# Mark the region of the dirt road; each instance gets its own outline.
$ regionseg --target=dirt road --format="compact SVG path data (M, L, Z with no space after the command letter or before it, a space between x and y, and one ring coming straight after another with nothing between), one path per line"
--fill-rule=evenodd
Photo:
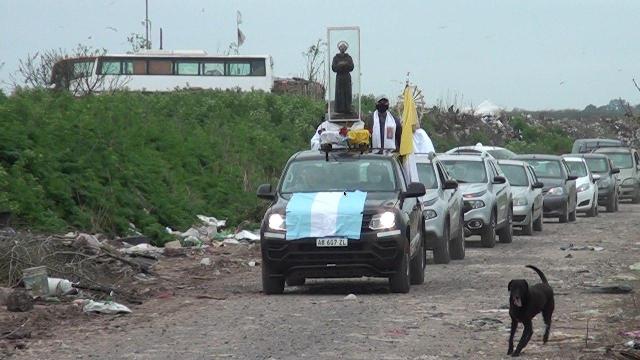
M499 244L493 249L474 247L467 250L467 259L446 265L428 264L426 285L412 287L410 295L389 294L385 281L372 279L353 281L313 281L307 286L287 289L284 296L265 296L261 294L260 269L255 267L230 275L202 281L202 295L214 295L215 299L198 298L193 291L183 293L178 289L170 297L154 299L132 309L133 314L116 317L95 317L79 325L59 327L50 338L35 340L15 357L21 359L65 359L86 358L109 359L368 359L507 359L506 353L509 321L507 283L511 278L524 278L532 282L538 282L536 274L523 266L534 263L545 272L557 295L550 342L543 346L541 340L544 325L538 316L534 322L534 336L522 356L529 359L597 359L608 358L604 347L615 345L619 347L627 338L617 335L621 331L638 330L640 323L633 293L619 295L590 293L585 285L591 283L612 282L640 286L640 273L635 273L627 267L640 260L640 206L622 204L618 214L603 213L596 219L581 217L573 224L558 224L556 219L545 222L544 231L531 237L517 236L512 244ZM562 251L560 246L572 244L602 246L602 251ZM356 300L343 300L349 292L357 296ZM590 338L585 341L588 321Z

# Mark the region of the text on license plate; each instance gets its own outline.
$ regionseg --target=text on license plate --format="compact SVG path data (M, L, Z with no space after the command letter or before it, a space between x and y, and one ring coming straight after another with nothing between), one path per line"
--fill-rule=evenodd
M316 246L319 247L343 247L348 246L348 242L347 238L320 238L316 239Z

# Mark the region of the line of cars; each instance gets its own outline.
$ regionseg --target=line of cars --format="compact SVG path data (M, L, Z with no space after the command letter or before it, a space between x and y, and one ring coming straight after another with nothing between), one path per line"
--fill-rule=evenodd
M302 151L289 158L277 187L267 183L258 187L257 196L272 202L265 214L261 226L262 273L263 291L267 294L280 294L286 286L301 286L309 278L345 278L366 276L388 278L391 292L409 292L410 285L423 284L428 250L432 251L434 262L438 264L464 259L466 238L477 234L483 247L494 247L496 242L511 243L515 226L525 235L531 235L536 231L542 231L544 218L556 217L561 223L575 221L577 212L584 212L588 216L597 216L601 205L609 211L617 211L619 200L624 198L640 203L640 158L635 150L618 143L597 139L576 140L573 153L561 156L536 154L518 155L504 148L477 145L451 149L443 154L414 154L417 174L410 174L403 159L394 153L339 150ZM359 210L348 212L354 205L352 199L364 192Z

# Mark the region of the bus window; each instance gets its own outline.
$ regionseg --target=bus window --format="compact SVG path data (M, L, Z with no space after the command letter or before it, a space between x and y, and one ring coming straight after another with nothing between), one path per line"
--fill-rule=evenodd
M199 73L199 63L193 62L177 62L176 65L176 74L179 75L198 75Z
M246 62L230 62L228 63L227 64L227 68L226 75L229 76L246 76L250 75L250 70L251 66L250 63Z
M146 75L147 73L147 62L144 60L134 60L132 65L133 67L133 74L136 75Z
M131 61L123 61L122 64L122 73L128 75L134 74L133 73L133 62Z
M172 61L164 60L149 60L148 67L148 73L151 75L173 75L172 66Z
M73 63L73 78L75 78L86 77L91 76L92 70L93 70L94 60L89 60L91 61L78 61Z
M251 60L251 75L254 76L266 76L265 60L263 59L259 59L255 60Z
M119 75L120 73L120 61L102 61L100 65L100 74L105 75Z
M206 62L204 63L203 64L203 75L210 76L224 76L224 63L222 62Z

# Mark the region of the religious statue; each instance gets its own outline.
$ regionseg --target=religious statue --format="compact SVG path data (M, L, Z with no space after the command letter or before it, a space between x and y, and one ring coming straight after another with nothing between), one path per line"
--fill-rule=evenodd
M352 84L350 72L354 70L354 63L352 58L346 51L348 47L348 43L344 41L340 41L337 46L340 51L334 57L332 63L332 71L336 73L335 92L335 112L341 114L352 114Z

